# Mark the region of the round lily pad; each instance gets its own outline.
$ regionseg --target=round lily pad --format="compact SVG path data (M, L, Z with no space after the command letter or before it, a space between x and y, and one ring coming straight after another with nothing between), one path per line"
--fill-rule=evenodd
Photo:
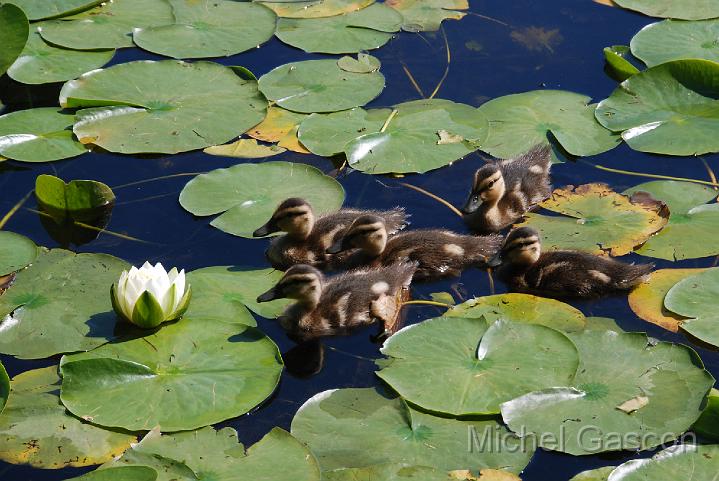
M368 6L372 5L375 0L319 0L307 1L287 0L289 1L260 2L265 6L274 11L278 17L289 18L319 18L339 16L363 9Z
M719 64L708 60L691 59L671 61L648 69L626 80L610 96L599 104L596 110L596 117L601 124L613 131L622 133L622 137L632 149L645 152L674 155L695 155L719 151L719 139L715 134L719 126L719 113L715 106L719 90Z
M51 1L43 0L12 0L12 3L22 8L30 20L39 20L49 18L65 16L91 7L100 3L103 0L55 0Z
M682 323L686 318L678 315L666 309L664 305L664 299L669 290L681 280L699 273L706 269L693 269L661 269L652 272L648 281L641 284L631 291L628 298L630 307L635 314L642 319L674 332L678 332Z
M258 92L256 81L242 79L229 68L210 62L187 63L168 59L167 61L138 61L119 64L106 69L88 73L64 85L60 94L60 103L65 107L93 107L79 111L74 131L82 143L92 143L113 152L128 153L152 152L157 153L174 153L203 148L228 142L264 119L267 103Z
M681 1L673 0L615 0L615 3L625 8L637 11L653 17L671 18L689 20L698 20L719 17L719 0L685 0Z
M299 141L297 132L300 124L307 115L290 111L273 105L269 107L266 117L262 122L246 132L247 135L258 140L276 143L279 147L299 153L310 153Z
M368 110L358 107L352 109L326 114L311 114L300 123L297 135L301 143L314 154L327 157L343 153L347 143L368 132L378 132L382 127L392 111L391 109L372 109Z
M0 352L25 359L43 358L60 353L89 350L105 343L113 337L116 320L110 301L109 288L129 266L126 262L112 256L103 254L77 254L61 249L44 250L30 267L17 273L15 282L0 298Z
M15 62L8 68L7 73L12 79L25 84L38 84L60 82L75 78L86 72L102 67L113 58L115 51L111 50L83 51L67 49L51 45L43 40L38 30L44 26L40 24L33 24L34 29L30 34L27 42L22 52Z
M528 393L501 405L502 418L515 433L536 438L540 447L576 455L585 455L608 451L649 449L672 441L688 429L701 414L705 398L715 379L704 369L696 352L686 346L653 340L642 333L619 333L611 331L586 331L580 334L570 335L580 354L580 365L573 383L565 387L555 387Z
M541 204L542 208L561 214L562 216L528 213L524 222L518 226L528 225L539 230L542 240L542 248L546 250L566 249L581 250L596 254L608 254L614 256L620 256L632 252L635 246L641 245L667 224L667 213L662 204L644 196L629 197L612 191L607 185L595 183L556 189L550 198Z
M584 330L588 323L582 312L570 305L557 300L520 293L507 293L497 295L485 296L469 300L450 309L443 315L447 317L476 318L483 318L490 323L500 319L520 323L537 324L568 332L578 332Z
M716 311L716 300L719 293L719 268L712 268L703 271L679 281L668 291L664 299L664 306L674 313L687 318L681 325L682 329L699 339L715 346L719 346L719 316Z
M182 475L184 470L177 466L186 467L190 472L190 479L205 479L217 481L267 481L283 479L301 481L319 481L320 473L317 463L307 448L287 432L279 428L274 428L259 441L245 451L243 445L238 442L237 433L234 429L228 427L216 430L210 426L194 431L160 435L158 431L152 431L140 442L124 453L122 457L104 466L133 465L141 465L153 467L161 474L159 480L165 480L165 466L171 466ZM178 479L170 475L169 479ZM186 477L179 477L184 481ZM99 472L107 468L103 467Z
M341 69L333 59L294 62L280 66L261 77L258 82L260 91L269 99L285 109L303 113L339 111L366 104L380 94L385 84L384 76L380 72L362 73L347 72Z
M334 178L325 175L319 170L309 165L286 162L266 162L261 164L241 164L225 169L219 169L197 176L188 183L181 192L179 200L181 205L194 215L203 216L223 213L211 222L213 226L225 232L242 237L251 238L254 231L268 221L277 206L284 200L291 197L302 197L312 205L316 213L330 212L340 208L344 199L344 189Z
M323 472L344 468L352 468L391 463L413 466L427 466L442 470L493 468L518 473L528 464L534 449L521 449L520 440L510 435L504 427L493 419L481 420L460 420L437 417L415 410L400 398L392 398L374 389L349 388L322 392L309 399L298 411L292 422L292 434L307 444L319 462ZM480 448L477 444L486 436L493 441Z
M54 107L42 107L12 112L0 117L0 155L15 160L25 162L45 162L74 157L86 153L87 149L74 136L72 130L74 116Z
M200 58L229 56L255 48L271 38L275 30L276 17L273 12L257 3L226 0L168 0L172 6L175 20L165 25L135 28L133 35L134 42L140 47L151 52L176 58Z
M571 478L569 481L608 481L608 478L611 473L617 466L608 466L604 467L586 471L584 471Z
M0 51L0 75L6 72L23 50L27 41L30 30L28 20L22 9L12 4L2 4L0 7L0 44L2 48Z
M654 198L667 204L670 214L668 224L636 251L642 255L674 261L718 255L719 247L715 241L719 233L719 205L714 202L705 204L717 197L717 192L711 188L693 183L674 181L654 181L639 185L627 190L625 194L630 195L636 192L648 192Z
M151 429L159 424L163 432L194 429L245 414L272 394L279 380L283 365L276 345L257 329L238 323L221 323L200 318L185 317L178 322L168 325L145 337L107 344L87 353L64 356L61 362L62 389L61 400L69 411L81 418L103 426L118 427L133 431Z
M59 400L60 380L57 374L57 365L26 371L13 378L11 385L11 393L6 407L0 418L0 460L15 464L28 464L36 468L55 469L71 466L78 467L94 465L108 461L124 451L137 440L135 436L125 433L106 430L80 420L69 414Z
M589 104L591 98L577 93L555 90L539 90L504 96L489 101L480 106L479 110L488 118L490 128L488 139L482 145L482 150L498 158L510 158L522 154L538 144L549 144L548 134L552 135L567 152L576 156L591 156L613 149L621 142L621 138L599 125L594 118L595 104Z
M719 445L702 445L684 444L670 447L648 459L631 460L617 467L608 477L608 481L642 481L646 480L659 481L666 481L682 479L693 480L710 480L715 477L719 471Z
M639 70L625 58L631 54L630 48L622 45L616 45L614 46L604 48L604 54L610 74L620 82L640 72Z
M693 58L719 61L719 20L712 20L692 21L668 20L648 25L638 32L631 41L632 53L650 67L673 60Z
M414 32L423 31L435 31L439 29L442 21L447 19L460 20L467 14L462 10L467 10L469 5L467 0L386 0L386 4L400 12L404 18L403 29Z
M348 14L322 18L298 19L283 18L278 21L276 35L279 39L288 44L308 52L331 53L335 54L344 53L352 53L379 48L385 44L393 37L393 33L400 30L403 19L401 15L391 8L383 4L376 3L368 7Z
M158 473L155 469L145 466L122 466L111 468L93 471L79 477L73 478L67 481L156 481L158 478Z
M528 392L569 383L573 378L579 362L578 353L572 342L560 332L544 326L516 323L499 320L488 326L483 319L437 318L407 327L390 337L380 351L390 359L377 374L406 400L426 410L455 416L499 413L499 404Z
M40 30L41 36L47 41L55 45L72 49L86 50L133 47L132 33L134 29L175 23L172 8L168 0L112 0L94 8L87 10L75 15L56 20L45 22Z
M37 247L33 241L24 236L10 231L0 230L0 276L12 273L18 271L31 264L37 257L39 252Z

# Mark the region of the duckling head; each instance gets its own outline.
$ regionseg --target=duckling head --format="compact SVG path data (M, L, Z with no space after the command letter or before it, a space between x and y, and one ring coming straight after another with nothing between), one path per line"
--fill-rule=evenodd
M490 266L495 266L500 263L504 263L521 266L528 266L537 262L541 254L541 241L538 231L530 227L523 227L512 230L506 238L500 254L490 261Z
M358 248L372 256L378 256L383 252L386 245L388 236L385 224L383 218L375 215L362 215L354 220L343 236L334 242L327 250L328 253L334 254L354 248Z
M480 207L483 202L495 203L505 194L505 182L500 168L495 163L490 163L475 171L473 186L469 196L462 210L466 214L474 213Z
M284 201L278 206L270 219L266 224L254 231L253 237L262 237L280 231L286 232L289 237L300 240L304 240L308 237L314 226L315 218L312 208L306 200L299 198L289 198Z
M276 299L287 298L296 300L300 303L310 307L314 307L318 305L323 283L323 276L321 272L315 268L308 265L295 265L288 269L277 284L257 298L257 303L268 302Z

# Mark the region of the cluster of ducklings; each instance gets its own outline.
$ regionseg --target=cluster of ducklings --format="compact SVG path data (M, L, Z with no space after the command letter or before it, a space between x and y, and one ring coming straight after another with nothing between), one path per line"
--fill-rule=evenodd
M287 199L279 205L269 221L254 233L257 238L281 231L286 233L272 240L266 255L273 266L287 272L275 286L258 297L258 303L286 297L295 301L280 318L281 325L294 339L305 340L344 332L381 320L389 333L401 306L401 293L406 291L412 281L424 281L459 275L467 267L496 267L498 276L512 291L530 293L551 297L596 297L630 289L644 280L654 266L626 264L610 258L569 250L542 252L540 237L537 231L529 227L515 228L504 238L499 233L513 224L551 195L552 188L550 183L551 149L547 146L539 146L514 159L492 161L476 171L470 195L463 209L465 223L478 235L465 235L442 229L403 230L407 223L405 211L401 207L385 211L346 209L316 217L309 203L299 198ZM341 270L345 272L326 279L321 270Z

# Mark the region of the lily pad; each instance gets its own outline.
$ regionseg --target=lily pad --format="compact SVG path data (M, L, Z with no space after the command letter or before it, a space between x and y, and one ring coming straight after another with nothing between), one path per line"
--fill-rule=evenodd
M381 352L390 358L377 374L405 399L427 411L457 416L499 413L499 404L528 392L569 383L573 378L579 362L577 350L569 339L559 331L540 325L515 323L499 320L489 325L482 319L439 318L408 326L392 336L384 343ZM441 384L443 389L435 389Z
M276 35L281 41L308 52L339 54L340 53L352 53L379 48L388 42L393 36L393 32L399 31L402 25L403 18L398 12L383 4L376 3L366 8L347 14L323 18L297 19L282 18L278 21Z
M265 158L280 154L286 151L285 148L273 145L264 145L260 144L254 139L240 139L232 143L208 147L204 149L205 153L212 155L239 158Z
M0 155L17 161L28 162L45 162L74 157L86 153L87 149L74 136L72 130L74 116L54 107L43 107L13 112L0 117Z
M648 69L626 80L610 96L599 104L596 110L596 117L601 124L613 131L622 133L622 137L632 149L645 152L674 155L695 155L719 151L719 139L715 134L719 126L719 112L716 108L716 99L719 95L719 63L706 60L690 59L672 61Z
M247 135L261 141L277 143L278 146L294 152L303 153L310 153L299 141L297 133L300 124L308 115L290 111L273 105L268 108L267 115L263 121L246 132Z
M664 306L671 311L687 318L681 325L682 329L699 339L715 346L719 346L719 316L716 311L716 300L719 293L719 268L711 268L681 280L669 289L664 299Z
M283 273L274 269L246 270L237 267L225 266L214 266L196 270L188 273L188 281L191 285L194 293L192 302L186 315L190 317L199 317L206 319L240 322L253 326L257 325L252 317L245 316L245 307L265 318L277 318L283 311L290 301L286 299L279 299L271 302L257 303L255 298L272 287L281 279Z
M719 62L719 20L686 21L676 20L666 20L661 22L654 23L646 26L633 37L631 44L632 53L650 67L673 60L684 59L704 59Z
M251 2L240 2L228 0L167 0L171 3L175 21L165 25L135 28L132 39L140 47L151 52L180 59L187 58L226 57L255 48L270 39L275 31L276 17L274 13L261 5Z
M33 241L24 236L10 231L0 230L0 276L19 271L34 262L39 253L38 248Z
M592 156L611 150L621 142L621 138L598 124L594 117L595 105L589 103L591 98L577 93L555 90L538 90L500 97L489 101L479 107L479 111L487 117L490 127L489 136L486 142L482 144L482 150L498 158L511 158L519 155L539 144L549 144L548 135L551 134L568 153L575 156Z
M656 341L641 333L618 333L611 331L587 331L570 335L580 353L580 365L573 383L566 387L555 387L529 393L501 405L502 417L513 432L536 439L541 447L574 455L585 455L608 451L649 449L672 441L688 429L701 414L703 402L715 379L704 369L696 352L686 346ZM638 397L646 398L643 406L630 412L617 408Z
M260 3L275 12L278 17L289 18L319 18L339 16L360 10L373 4L374 0L319 0L307 1L287 0L289 1L262 2Z
M105 462L126 450L137 439L133 435L99 428L69 415L59 399L60 379L57 374L57 365L30 370L15 376L11 383L11 392L6 408L0 417L0 460L15 464L28 464L36 468L49 469L57 469L70 466L76 467L89 466Z
M386 0L386 4L400 12L404 18L403 30L415 32L420 31L435 31L439 29L442 22L447 19L458 20L462 19L466 14L463 10L467 10L469 5L467 0Z
M387 463L394 463L412 466L428 466L440 470L493 468L518 473L528 464L534 449L521 449L520 440L510 435L502 425L493 420L458 420L437 417L415 410L400 398L391 398L374 389L349 388L322 392L309 399L298 411L292 422L292 434L307 444L316 457L323 472L344 468L358 468ZM484 436L493 441L481 447L476 446L475 438L481 442Z
M719 390L715 389L712 389L709 395L707 405L699 418L692 427L693 431L700 435L711 439L715 441L719 440Z
M312 114L301 122L297 135L304 146L308 148L314 154L327 157L343 153L346 144L367 132L378 132L382 127L392 111L391 109L372 109L368 110L359 107L348 110L326 114Z
M44 250L30 267L19 272L14 283L0 298L0 352L25 359L37 359L60 353L89 350L107 342L113 335L116 319L110 303L109 287L118 279L121 272L129 267L127 263L110 255L85 253L77 254L61 249Z
M89 10L57 20L45 22L40 30L40 34L46 41L58 46L79 50L110 49L128 47L133 47L132 33L135 28L139 28L170 24L174 22L172 7L167 0L112 0Z
M55 0L51 1L45 0L13 0L9 2L22 8L30 20L39 20L49 18L66 16L76 12L84 10L100 3L103 0Z
M358 53L357 58L346 56L341 57L337 62L338 66L342 69L346 71L360 73L368 73L379 70L381 65L378 59L366 53Z
M643 191L649 193L654 198L667 204L670 212L668 224L654 236L651 237L636 251L642 255L674 261L719 255L719 248L714 241L719 235L719 205L715 203L705 204L717 197L717 192L709 187L687 182L669 181L655 181L637 185L624 193L629 194Z
M188 316L145 337L107 344L90 352L63 356L60 371L63 379L61 397L63 403L74 415L99 425L132 430L148 430L159 425L163 431L191 430L245 414L270 396L278 384L283 364L276 345L257 329L238 323L224 323Z
M613 191L607 185L595 183L556 189L549 199L540 204L545 209L562 215L561 216L530 213L525 216L526 220L518 226L528 225L537 229L542 237L542 245L544 250L569 249L583 250L594 254L620 256L632 252L635 247L642 244L667 224L667 212L662 204L644 196L631 198Z
M625 58L631 54L630 48L622 45L618 45L604 48L604 55L610 72L614 78L621 82L640 72L635 66Z
M92 213L113 205L116 197L110 187L101 182L90 180L74 180L68 183L57 177L50 175L43 174L36 177L35 194L37 199L43 210L49 213L56 221L61 222L68 218L80 221L90 220L97 216Z
M40 35L39 30L44 26L40 24L33 24L34 29L30 34L27 42L21 54L12 65L8 68L7 73L12 79L25 84L39 84L60 82L75 78L88 71L100 68L113 58L115 51L111 50L83 51L67 49L51 45L44 41Z
M461 480L465 478L448 478L447 472L437 470L433 468L425 466L410 466L399 464L388 463L358 468L342 468L330 471L326 471L322 473L322 479L326 481L371 481L375 480L388 481L449 481L453 479Z
M10 392L10 380L7 372L1 361L0 361L0 414L2 413L6 405Z
M2 45L0 52L0 75L4 74L22 52L28 39L30 29L27 17L22 9L12 4L2 4L0 7L0 45Z
M604 467L586 471L584 471L571 478L569 481L608 481L608 478L611 473L617 466L608 466Z
M306 447L288 433L280 428L274 428L258 442L245 451L243 445L238 442L237 433L234 429L227 427L216 431L213 427L207 427L194 431L160 435L158 431L152 431L139 443L124 453L122 457L105 466L130 465L141 465L154 467L161 474L158 480L163 481L178 478L166 476L162 469L166 465L182 465L190 469L191 479L205 479L217 481L270 481L282 479L301 481L319 481L320 473L315 459ZM182 481L188 478L180 477ZM104 467L97 472L104 471Z
M64 85L60 94L60 103L65 107L93 107L79 112L74 130L81 142L95 144L112 152L129 153L153 152L158 153L174 153L203 148L228 142L264 119L267 103L258 92L256 81L240 79L231 69L212 62L186 62L168 60L159 62L147 61L128 62L86 74Z
M667 481L681 479L692 481L710 480L715 477L719 471L719 445L700 445L684 444L670 447L648 459L642 459L632 460L617 467L609 476L608 481L642 481L646 480L659 481Z
M269 99L285 109L303 113L339 111L363 105L377 97L383 89L385 84L384 76L380 72L364 73L355 73L342 70L334 59L294 62L280 66L261 77L258 82L260 91Z
M706 269L661 269L651 273L649 280L635 288L629 295L628 301L631 308L638 317L673 332L678 332L679 328L686 317L680 316L666 309L664 305L665 296L672 287L680 281L701 272Z
M158 473L155 469L145 466L122 466L118 467L93 471L79 477L73 478L67 481L156 481L158 478Z
M666 18L671 18L689 20L696 20L719 17L719 0L692 0L688 1L664 0L613 0L622 7L640 12L650 16Z
M337 180L323 174L320 170L308 165L288 162L267 162L260 164L241 164L225 169L219 169L197 176L188 183L181 192L179 200L181 205L192 214L199 216L206 216L223 213L212 221L211 225L223 231L237 236L251 238L253 232L269 219L279 203L290 197L304 197L312 206L316 213L330 212L340 208L344 199L344 190Z
M557 300L520 293L507 293L471 299L450 309L443 316L448 317L475 318L484 318L489 324L500 319L520 323L537 324L568 332L578 332L584 330L588 323L582 312L570 305Z

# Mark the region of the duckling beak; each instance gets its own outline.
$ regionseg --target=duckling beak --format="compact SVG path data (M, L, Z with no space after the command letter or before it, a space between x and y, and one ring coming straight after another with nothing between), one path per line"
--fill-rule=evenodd
M343 242L344 238L341 238L337 240L325 251L329 254L337 254L347 249L343 246Z
M474 195L475 194L471 193L464 205L461 209L461 212L466 215L471 214L477 211L481 205L481 200L478 202L473 200Z
M487 266L493 268L498 266L502 264L501 253L498 253L487 261Z
M281 296L275 286L257 297L256 302L260 303L267 302L280 298Z
M278 231L278 230L273 224L271 220L264 225L253 232L253 237L264 237Z

